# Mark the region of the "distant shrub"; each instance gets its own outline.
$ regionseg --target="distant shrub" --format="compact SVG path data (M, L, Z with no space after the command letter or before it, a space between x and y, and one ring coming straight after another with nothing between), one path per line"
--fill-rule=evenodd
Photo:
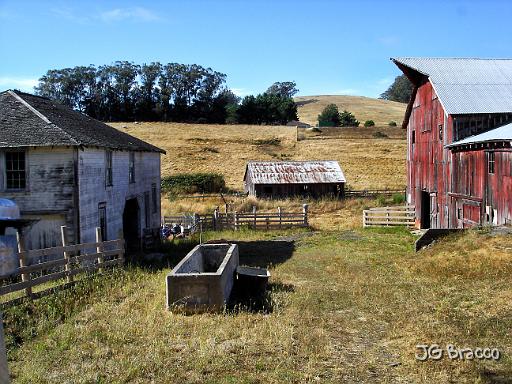
M170 193L195 193L199 192L204 193L212 193L219 192L225 189L225 181L222 175L214 173L184 173L182 174L178 174L162 178L161 187L163 192Z
M318 125L321 127L336 127L341 125L340 114L338 108L335 104L328 104L318 116Z
M366 122L365 120L364 126L366 127L370 127L375 126L375 122L372 120L367 120Z
M376 131L378 132L374 132L373 135L374 138L389 138L387 137L389 136L384 133L380 131Z
M393 204L395 204L397 205L405 203L406 199L405 200L405 195L401 193L394 193L392 197Z
M351 112L344 110L340 115L341 126L344 127L358 127L360 123L359 122Z
M392 127L396 127L397 125L397 123L395 121L391 121L387 124Z
M384 195L378 195L376 200L377 200L378 207L379 206L386 206L387 204L387 203L386 199Z

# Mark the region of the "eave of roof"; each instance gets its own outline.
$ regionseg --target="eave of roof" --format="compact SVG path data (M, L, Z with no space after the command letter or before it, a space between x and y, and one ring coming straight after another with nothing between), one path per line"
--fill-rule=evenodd
M500 142L512 142L512 123L505 125L480 134L474 135L461 140L457 141L445 146L445 148L452 148L467 145L483 143Z

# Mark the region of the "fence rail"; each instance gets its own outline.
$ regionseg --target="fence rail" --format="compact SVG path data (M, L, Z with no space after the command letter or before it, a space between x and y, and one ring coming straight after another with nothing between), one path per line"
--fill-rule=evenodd
M414 226L415 222L415 210L414 206L406 205L405 206L383 207L371 208L363 211L363 227L374 226Z
M217 209L211 214L201 215L197 214L186 216L164 216L164 225L171 225L173 224L184 225L185 221L188 228L183 229L192 232L198 231L239 230L242 228L246 228L258 230L261 229L265 230L290 228L295 227L308 227L308 205L304 203L302 212L282 212L280 208L275 212L257 212L254 207L253 212L228 212L222 213ZM193 222L181 219L184 217L193 218Z
M396 194L401 194L405 196L406 190L390 190L386 189L382 190L374 189L376 190L348 190L344 191L345 197L372 197L381 195L386 196L390 196Z
M0 296L24 290L24 294L14 299L3 300L3 304L26 297L33 298L43 296L56 288L73 283L76 275L87 272L101 271L105 268L124 264L124 240L101 241L100 228L96 228L96 242L85 243L74 245L67 245L66 226L61 228L63 245L55 247L36 250L23 250L23 240L17 235L19 266L15 271L6 275L0 275ZM53 281L64 280L48 290L34 294L31 288ZM56 256L60 258L28 265L30 261Z

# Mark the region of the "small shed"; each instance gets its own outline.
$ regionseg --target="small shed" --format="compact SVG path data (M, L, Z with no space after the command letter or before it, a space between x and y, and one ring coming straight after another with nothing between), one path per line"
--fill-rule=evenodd
M343 172L337 161L329 160L323 160L321 161L251 161L247 164L244 179L244 188L245 192L252 196L267 198L274 198L294 196L307 196L316 198L324 196L342 197L344 195L345 177Z

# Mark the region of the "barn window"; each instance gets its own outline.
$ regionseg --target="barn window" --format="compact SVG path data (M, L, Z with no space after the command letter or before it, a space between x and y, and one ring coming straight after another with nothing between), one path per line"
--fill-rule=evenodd
M443 125L441 124L440 123L438 127L439 129L439 140L442 140L443 138Z
M493 152L488 152L488 173L490 174L494 174L495 172L495 153Z
M135 181L135 154L134 152L130 152L129 155L129 181L130 183L134 183Z
M152 213L156 214L158 210L157 191L156 184L152 184Z
M26 170L25 151L13 151L5 153L6 184L6 189L13 190L21 190L26 188Z
M105 168L106 170L105 174L106 178L106 186L112 186L113 184L113 156L112 151L106 151L106 164Z
M411 135L411 143L414 144L415 144L416 135L415 134L415 130L412 130Z
M98 225L101 230L101 237L103 241L107 240L108 239L107 232L107 222L106 203L104 202L100 203L99 203L98 207L99 219Z

